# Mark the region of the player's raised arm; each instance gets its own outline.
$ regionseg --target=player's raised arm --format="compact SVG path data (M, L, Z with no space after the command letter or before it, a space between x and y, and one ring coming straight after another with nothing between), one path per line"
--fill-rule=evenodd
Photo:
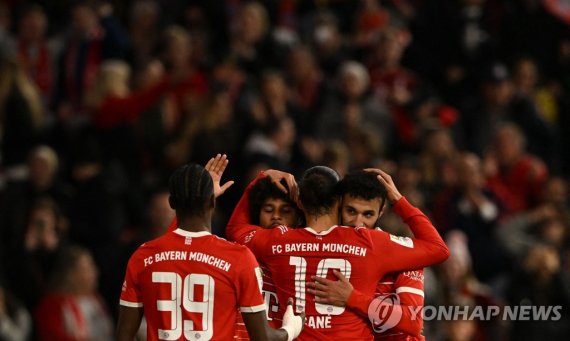
M253 188L261 179L268 177L275 186L281 191L289 195L296 202L298 191L294 176L288 173L270 169L264 172L260 172L256 178L248 185L234 210L226 228L226 235L230 240L235 241L241 244L245 244L251 238L251 234L255 232L264 229L259 226L252 224L251 217L250 203L249 199ZM287 185L286 188L280 181L284 181Z
M260 172L256 178L247 186L233 211L226 228L226 235L229 240L237 242L241 244L245 244L249 235L262 228L258 226L251 224L250 217L249 198L251 190L255 183L266 176L264 172Z
M449 257L449 250L433 225L426 215L420 210L409 203L406 198L400 194L390 175L379 169L366 169L366 171L376 173L378 179L385 187L387 191L387 199L393 206L394 210L410 228L415 237L413 238L396 236L380 231L370 231L373 238L378 244L378 249L384 255L390 255L390 261L381 265L386 273L420 268L437 264L445 260Z
M214 192L214 197L217 198L223 194L230 187L234 184L234 181L229 181L222 185L221 184L221 179L226 168L229 162L226 154L217 154L216 156L211 158L207 163L203 169L207 170L211 177L213 182ZM178 222L176 218L174 218L168 227L166 232L171 232L175 230L178 226Z

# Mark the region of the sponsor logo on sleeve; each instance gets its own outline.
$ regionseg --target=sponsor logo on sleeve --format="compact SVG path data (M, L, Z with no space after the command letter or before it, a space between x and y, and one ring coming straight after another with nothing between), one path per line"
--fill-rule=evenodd
M263 286L263 280L262 271L259 266L255 268L255 273L259 288L260 292L261 293L263 294L262 290Z
M413 241L412 239L408 237L396 236L391 234L390 237L391 241L396 243L405 247L412 248L414 247Z

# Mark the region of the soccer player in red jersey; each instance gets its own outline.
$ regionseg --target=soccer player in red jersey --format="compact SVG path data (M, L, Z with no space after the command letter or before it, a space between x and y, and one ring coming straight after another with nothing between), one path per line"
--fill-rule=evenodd
M249 217L252 223L264 228L273 228L281 225L288 226L299 226L303 221L302 214L296 205L286 193L287 192L286 183L277 185L271 182L271 178L268 177L256 182L250 192L250 204ZM268 268L261 268L263 281L262 294L264 298L266 306L268 321L271 327L278 328L281 324L283 315L283 311L279 309L278 301L275 288ZM215 189L219 189L215 196L219 196L233 184L233 180L221 185L221 178L228 163L227 155L222 155L218 154L213 158L211 158L205 167L209 172L212 177ZM249 340L249 336L240 312L238 310L234 340ZM174 231L177 227L177 221L175 218L168 228L168 232Z
M248 246L256 256L259 262L271 270L281 306L287 297L295 296L295 308L297 312L305 311L307 318L306 326L298 340L316 340L348 339L373 340L373 335L366 319L349 309L316 302L313 295L307 293L306 283L314 276L332 277L332 270L339 270L357 290L370 297L374 294L379 278L387 273L432 265L441 262L449 256L449 252L443 241L427 217L411 205L403 197L397 198L394 208L412 229L417 239L395 237L382 231L338 226L340 198L337 192L338 176L331 168L317 166L306 171L299 185L299 206L304 212L308 227L300 229L290 229L282 225L269 231L247 223L249 186L236 207L226 230L228 237ZM272 171L275 184L283 178L287 181L290 190L295 193L296 184L290 174ZM378 178L384 184L392 178L382 171Z
M400 304L401 318L397 325L393 326L383 325L390 328L375 328L375 340L392 341L421 341L426 339L421 335L423 324L422 316L420 312L424 305L423 269L409 271L387 274L378 283L375 296L396 295ZM343 225L352 226L361 226L371 229L378 229L376 223L384 211L386 201L399 197L399 192L393 182L389 181L386 188L381 185L373 171L355 171L345 176L340 183L340 193L342 197L341 217ZM315 282L307 283L310 293L316 296L315 300L320 303L347 306L367 318L369 308L374 296L366 296L355 290L347 279L339 272L335 271L339 281L332 281L325 278L315 277Z
M215 194L220 188L214 189L214 183L209 172L199 165L185 165L174 172L170 179L170 205L176 212L178 225L177 229L140 246L129 261L121 295L117 337L119 341L133 340L143 315L147 318L147 340L225 340L233 338L235 331L237 307L241 310L244 321L252 340L293 340L302 330L303 317L294 315L290 305L285 312L282 329L274 329L268 326L261 290L261 271L252 253L244 247L210 234L211 221L215 206Z
M250 205L249 216L251 223L267 229L274 228L281 225L294 227L302 224L302 214L296 205L285 192L272 183L271 178L265 177L256 182L250 192L249 199ZM276 328L281 325L283 312L279 308L277 296L270 271L266 268L261 267L263 281L262 294L265 301L268 321L271 326ZM234 340L248 340L249 338L244 324L239 315L236 330L236 334Z

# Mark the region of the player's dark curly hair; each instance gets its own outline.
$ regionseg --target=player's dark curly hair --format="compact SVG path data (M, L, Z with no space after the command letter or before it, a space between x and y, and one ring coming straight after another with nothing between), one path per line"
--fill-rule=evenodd
M340 179L339 175L332 169L324 166L315 166L305 171L299 183L300 201L306 214L314 216L321 216L330 213L335 203L339 199L338 188L338 183Z
M348 173L339 183L338 191L341 196L347 194L356 198L360 198L366 200L370 200L378 198L380 199L381 205L380 209L381 211L386 202L387 196L386 188L378 181L376 173L368 172L361 170Z
M214 195L213 190L213 182L209 173L201 165L195 164L187 164L174 171L169 180L169 190L170 194L169 201L171 207L179 214L183 216L200 216L205 214L206 210Z
M271 178L266 177L257 181L251 189L249 196L249 212L250 220L253 225L260 225L259 216L263 203L268 199L280 199L286 202L296 209L298 209L296 204L292 201L288 195L280 190L276 185L272 183ZM288 186L284 180L280 182L288 189ZM299 213L299 217L303 214Z

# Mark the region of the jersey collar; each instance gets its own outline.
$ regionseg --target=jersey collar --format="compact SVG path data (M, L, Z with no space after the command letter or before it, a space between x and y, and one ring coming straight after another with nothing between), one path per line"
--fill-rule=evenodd
M211 233L207 231L193 232L188 231L178 228L172 232L182 236L189 237L194 237L192 238L207 236L207 235L211 235Z
M314 230L314 229L310 227L306 227L305 230L311 233L311 234L323 236L321 235L327 235L335 229L339 225L334 225L328 229L321 232L318 232Z

